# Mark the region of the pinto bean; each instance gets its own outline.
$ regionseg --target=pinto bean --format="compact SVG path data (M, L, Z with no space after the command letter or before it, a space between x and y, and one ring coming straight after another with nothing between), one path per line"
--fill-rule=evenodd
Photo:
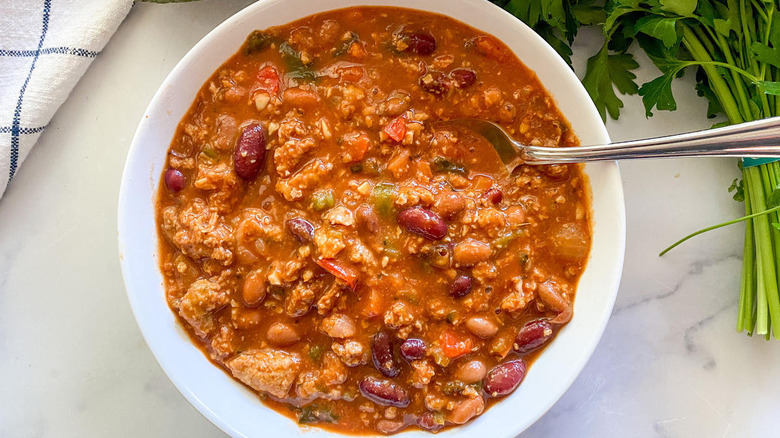
M492 248L486 243L469 238L462 241L455 245L453 252L453 258L457 265L462 266L472 266L478 263L486 260L490 258L492 254Z
M287 324L280 322L276 322L269 327L266 335L269 343L278 347L286 347L294 344L300 340L300 337L294 328Z
M515 342L513 347L516 352L521 353L526 353L534 350L540 347L550 340L553 334L552 326L549 321L542 319L527 322L520 330L516 337Z
M422 207L416 206L401 211L398 215L397 222L408 231L430 240L440 240L447 234L447 224L435 213Z
M356 214L356 219L358 226L362 227L367 231L371 233L375 233L379 231L379 224L377 215L373 208L367 205L362 205L357 209Z
M235 172L241 178L248 181L254 180L265 165L266 153L266 138L265 131L262 125L258 124L251 124L244 127L234 151L233 158Z
M372 350L372 356L373 362L377 370L387 377L397 377L400 373L400 368L394 352L394 342L392 336L385 331L379 331L373 337L371 346Z
M401 386L389 380L381 379L371 376L366 376L360 382L358 386L362 395L369 400L380 405L404 408L408 406L410 401L407 391Z
M465 322L466 327L470 332L479 337L484 339L488 339L494 336L498 332L499 328L498 324L493 320L488 317L475 315L468 318Z
M454 376L459 380L469 384L481 381L487 375L487 369L482 360L474 359L460 365L456 370Z
M440 196L434 207L441 216L445 218L452 218L463 210L466 206L466 198L458 192L449 192Z
M313 237L314 227L310 222L300 217L297 217L287 220L285 224L288 230L295 238L299 242L304 244L311 242Z
M249 307L256 307L260 305L266 296L266 281L262 274L258 271L252 271L245 277L242 289L242 299L245 305Z
M424 31L410 31L400 34L400 40L405 46L401 51L410 52L420 55L425 56L432 54L436 49L436 41L434 36L428 32Z
M283 101L297 107L311 107L317 104L319 100L318 96L315 92L295 87L284 89L283 96Z
M357 331L356 327L353 321L349 316L341 314L333 314L321 320L320 327L322 332L333 338L346 338L354 336Z
M481 395L460 402L452 411L448 420L455 424L463 424L484 412L485 402Z
M499 397L507 395L514 391L522 381L526 372L526 364L522 359L518 359L502 363L493 368L488 374L484 381L484 391L492 397Z
M427 348L425 343L423 340L415 338L409 338L402 343L399 348L401 356L405 359L409 361L420 359L424 357L426 353Z
M182 172L176 169L169 168L165 171L164 178L165 183L169 190L173 192L177 192L182 190L186 185L186 179Z
M549 321L554 324L562 324L567 322L571 319L573 311L570 303L564 298L563 293L559 284L551 279L538 286L537 290L538 296L543 303L551 310L559 313L553 320Z
M469 69L461 68L457 68L452 70L449 75L455 82L459 88L466 88L472 86L476 81L476 73Z
M404 421L382 419L377 422L376 427L378 432L385 434L391 434L396 432L402 429L405 425Z
M467 295L471 292L473 286L473 282L471 277L465 275L461 275L454 280L450 287L449 295L455 298L459 298L463 297Z

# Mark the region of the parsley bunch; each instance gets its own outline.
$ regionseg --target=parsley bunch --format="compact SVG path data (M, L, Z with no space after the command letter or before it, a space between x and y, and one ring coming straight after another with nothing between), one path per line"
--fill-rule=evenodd
M780 115L780 5L774 0L491 0L525 22L544 38L570 63L571 44L581 26L600 26L605 39L603 46L588 60L583 82L602 117L618 118L623 104L618 94L637 94L641 96L648 118L657 110L676 110L676 104L671 85L674 80L693 69L698 94L709 100L708 117L723 113L732 124ZM742 180L734 182L729 190L735 192L734 199L745 203L746 216L692 233L668 248L661 255L691 237L716 228L745 221L746 229L737 331L765 335L769 340L771 330L777 339L780 335L780 161L752 166L742 164ZM639 66L628 49L638 45L661 72L660 76L640 86L633 72Z

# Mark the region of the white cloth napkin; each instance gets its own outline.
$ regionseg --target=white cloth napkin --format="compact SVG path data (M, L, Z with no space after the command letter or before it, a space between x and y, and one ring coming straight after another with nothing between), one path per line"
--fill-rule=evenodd
M0 197L41 133L92 61L99 53L130 10L133 0L0 0Z

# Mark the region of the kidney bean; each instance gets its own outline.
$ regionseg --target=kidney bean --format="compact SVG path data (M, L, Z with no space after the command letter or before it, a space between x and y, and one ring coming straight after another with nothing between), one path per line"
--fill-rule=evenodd
M461 275L454 280L450 287L449 295L455 298L460 298L465 296L471 292L473 286L473 282L471 277L465 275Z
M305 244L311 241L313 237L314 226L305 219L297 217L287 220L285 223L288 230L295 238L298 241Z
M522 381L526 372L526 363L521 359L506 362L498 365L489 372L484 381L484 390L492 397L498 397L508 395L516 389Z
M411 52L419 55L426 56L432 54L436 48L436 41L434 36L428 32L424 31L407 31L400 34L400 39L406 44L406 48L403 49L404 52Z
M233 154L234 168L238 176L243 179L250 181L255 179L265 164L266 152L266 138L264 128L259 124L251 124L244 127Z
M474 84L476 80L476 74L472 70L463 68L458 68L452 70L449 75L455 82L459 88L466 88Z
M418 206L405 209L400 212L397 219L398 223L409 232L419 235L430 240L440 240L447 234L447 225L437 214L427 209Z
M534 350L542 346L552 337L553 333L552 326L549 321L542 319L527 322L520 330L516 337L513 349L519 353L526 353Z
M387 377L397 377L400 373L400 368L394 353L394 342L391 335L384 331L379 331L373 337L371 346L372 350L372 356L373 362L377 370Z
M499 328L495 321L487 317L474 315L468 318L465 322L466 327L470 332L479 337L485 339L491 338L498 332Z
M357 224L363 228L367 231L371 233L375 233L379 231L379 226L378 219L376 213L373 208L367 205L362 205L357 209L356 214L356 218Z
M460 402L451 412L449 418L450 421L455 424L463 424L476 416L480 415L484 410L485 402L481 395Z
M405 359L409 361L420 359L424 357L426 353L427 348L425 343L423 340L415 338L409 338L402 343L399 348L401 356Z
M469 238L456 244L453 251L453 258L457 265L462 266L472 266L478 263L486 260L490 258L492 254L492 248L486 243Z
M460 365L456 370L454 376L461 381L468 384L479 382L487 375L487 369L485 365L481 360L474 359Z
M419 84L428 93L438 96L444 95L448 89L447 85L444 81L445 77L443 73L435 71L430 71L425 73L420 77Z
M168 168L164 175L164 179L165 183L169 190L173 192L177 192L185 188L186 184L186 179L182 172L176 169Z
M276 322L269 327L266 335L269 343L278 347L286 347L294 344L300 340L300 337L293 327L287 324L280 322Z
M407 391L399 385L389 380L381 379L371 376L366 376L360 382L358 386L361 393L364 397L375 403L386 406L391 406L403 408L408 407L410 400Z
M430 411L426 411L421 415L417 419L417 425L421 428L428 431L435 432L443 428L444 424L437 422L434 414Z
M493 187L484 192L484 196L490 203L497 204L501 202L503 198L503 194L501 190L495 187Z

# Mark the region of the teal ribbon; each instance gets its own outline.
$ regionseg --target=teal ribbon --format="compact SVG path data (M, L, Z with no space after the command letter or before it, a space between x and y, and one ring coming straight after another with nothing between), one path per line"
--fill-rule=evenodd
M752 167L777 161L780 161L780 158L743 158L743 167Z

